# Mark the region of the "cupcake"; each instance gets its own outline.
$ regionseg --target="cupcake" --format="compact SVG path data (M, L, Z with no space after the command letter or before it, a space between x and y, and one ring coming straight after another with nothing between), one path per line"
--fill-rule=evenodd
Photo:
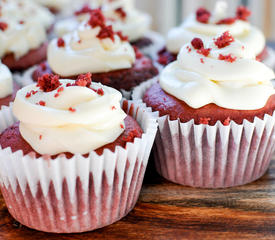
M54 19L53 15L46 9L28 0L20 1L22 0L9 0L0 2L1 13L0 20L0 54L3 64L7 65L11 71L22 71L36 64L40 63L46 59L47 41L47 31L53 23Z
M13 81L13 78L11 73L9 69L3 64L2 64L0 60L0 108L1 110L2 106L9 106L11 102L13 102L15 98L16 94L20 87Z
M131 44L137 47L146 55L151 54L149 53L156 51L165 44L163 37L159 34L150 30L151 20L152 22L151 16L136 9L132 1L127 0L121 1L115 0L117 1L102 1L101 8L103 13L107 20L107 24L112 25L115 31L121 31L124 35L128 37ZM59 21L55 26L55 34L60 37L64 36L67 33L72 31L84 20L89 19L89 14L93 8L99 7L98 3L90 2L92 3L84 5L81 9L79 9L75 12L73 17L69 17Z
M76 79L78 75L90 72L93 74L93 81L100 82L105 85L124 91L129 91L134 87L147 80L157 75L158 71L153 64L152 60L140 53L138 49L132 47L125 36L119 32L114 32L112 26L105 25L105 19L100 10L96 9L90 13L90 19L82 23L77 30L64 36L63 38L54 39L49 45L48 50L48 60L23 76L22 82L28 83L31 81L37 81L37 79L46 73L52 73L60 75L63 78Z
M188 17L181 26L172 29L168 32L166 47L159 51L158 56L158 62L163 65L166 65L176 59L181 47L196 37L200 38L206 41L212 40L216 35L229 30L233 36L240 41L256 55L258 60L263 62L273 68L275 64L275 59L273 50L266 47L264 34L259 29L248 22L248 19L251 13L246 7L241 6L237 8L235 16L228 16L227 4L223 1L218 1L213 13L204 8L199 8L196 13Z
M1 190L10 214L18 221L25 226L45 232L68 233L89 231L106 226L122 218L132 210L138 198L149 156L157 128L156 119L142 104L125 100L120 106L121 95L119 91L91 81L91 73L79 77L77 81L67 80L61 80L55 75L46 75L40 78L38 84L32 84L18 91L13 107L13 112L19 122L13 117L11 108L7 108L1 111L0 160L0 174Z
M155 159L157 171L165 178L176 183L195 187L210 188L226 188L249 183L261 177L268 168L275 144L274 133L275 117L274 113L275 107L275 91L270 80L275 77L274 72L264 64L256 60L255 52L233 37L228 31L208 42L195 38L181 49L178 59L164 68L159 78L143 84L134 90L133 99L143 99L147 106L152 108L152 112L158 112L159 131L157 135Z

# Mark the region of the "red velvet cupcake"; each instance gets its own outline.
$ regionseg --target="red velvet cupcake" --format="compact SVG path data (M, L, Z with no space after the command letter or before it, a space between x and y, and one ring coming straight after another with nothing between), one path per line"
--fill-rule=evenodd
M105 25L105 18L100 10L93 10L90 14L90 19L82 23L77 30L58 39L53 40L49 45L48 50L48 61L40 65L33 71L33 69L24 76L23 82L37 81L39 77L46 73L52 73L57 74L65 78L76 79L79 74L84 74L90 71L93 75L93 81L100 82L105 85L115 88L119 90L129 91L134 87L147 80L157 75L158 71L149 58L140 53L138 49L134 49L123 35L119 32L114 32L112 26Z
M177 61L170 64L164 69L159 78L143 84L134 90L133 99L143 99L147 106L152 108L152 112L158 112L159 131L157 135L155 158L157 170L164 178L176 183L195 187L210 188L220 188L237 186L249 183L261 177L267 171L275 145L274 135L275 119L275 92L270 80L274 78L274 72L263 64L257 61L253 52L239 41L234 39L230 33L226 32L224 34L207 43L198 38L194 39L182 48Z
M53 23L54 19L53 15L46 9L28 0L24 1L24 5L21 0L11 0L9 1L1 1L0 6L1 10L0 33L1 44L0 49L0 56L4 64L8 66L11 71L23 71L36 64L40 63L46 59L47 45L47 31Z
M39 79L39 83L25 87L19 91L13 106L13 111L19 122L17 124L10 108L4 109L0 114L2 134L0 136L0 170L1 190L9 211L16 220L28 227L47 232L66 233L90 231L110 224L120 219L133 209L138 198L149 156L157 128L156 120L140 103L123 101L122 108L120 104L121 93L116 90L97 83L91 83L91 74L80 76L77 81L67 80L61 80L55 75L46 75Z
M121 31L123 35L127 36L131 44L139 49L143 54L148 55L163 46L165 42L163 37L158 33L154 32L150 30L150 26L152 21L151 16L136 9L133 3L129 1L106 1L95 3L94 1L86 4L81 8L77 7L77 11L74 12L73 16L63 19L59 21L55 24L54 32L58 37L62 37L66 34L75 30L80 23L84 20L89 20L89 13L91 13L93 8L101 8L103 13L107 20L108 24L112 25L115 31Z
M242 6L237 8L235 16L228 16L227 6L225 2L217 2L215 10L211 12L204 8L200 8L183 22L181 26L171 29L168 34L166 46L158 52L157 58L159 63L165 66L171 62L176 60L176 58L182 46L189 42L196 37L203 39L204 41L208 41L221 32L230 31L235 38L239 40L256 55L258 60L264 63L273 69L275 65L275 55L273 50L267 47L266 47L264 34L257 28L249 23L248 19L251 13L248 9Z

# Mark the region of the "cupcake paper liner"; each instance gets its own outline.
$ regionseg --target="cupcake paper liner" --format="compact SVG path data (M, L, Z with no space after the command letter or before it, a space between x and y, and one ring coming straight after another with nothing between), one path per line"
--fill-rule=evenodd
M10 148L2 149L0 146L0 182L1 190L10 214L18 221L28 227L42 231L60 233L84 232L103 227L117 221L129 213L137 202L149 156L157 129L156 116L146 109L144 104L131 101L123 100L123 109L137 120L144 132L141 138L136 138L133 143L127 143L126 148L116 147L115 152L105 149L101 157L92 151L87 158L79 154L68 160L64 154L53 160L48 155L37 159L33 153L23 156L22 150L12 153ZM16 120L13 115L11 108L5 108L0 113L0 130L2 131L13 124Z
M154 151L155 157L155 163L158 173L165 178L175 183L194 187L207 188L224 188L247 184L261 177L266 171L269 165L275 146L274 126L275 124L275 111L273 116L266 114L263 120L256 117L252 123L246 120L241 124L237 124L232 120L229 126L224 126L219 120L215 126L203 125L196 125L193 120L186 123L181 123L179 119L174 121L170 120L168 115L158 118L159 129L156 138ZM156 78L134 89L133 99L142 99L145 92L153 83L157 82Z
M264 64L273 69L275 68L275 52L272 48L268 47L267 46L268 56L265 60L264 58L263 62Z

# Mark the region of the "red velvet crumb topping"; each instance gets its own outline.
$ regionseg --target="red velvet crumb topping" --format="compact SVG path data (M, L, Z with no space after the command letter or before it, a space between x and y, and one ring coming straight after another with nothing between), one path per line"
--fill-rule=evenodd
M101 96L105 95L104 94L104 90L101 88L100 87L97 91L97 94Z
M119 37L121 40L122 41L128 41L128 36L124 36L121 31L119 31L115 33L119 36Z
M230 45L231 43L235 41L233 36L228 32L230 31L227 31L223 33L222 36L218 37L219 38L215 39L215 43L218 48L223 48Z
M71 107L68 109L70 112L76 112L76 109L75 109Z
M205 24L208 23L210 16L211 18L211 13L206 9L202 7L200 8L196 11L196 18L198 22L205 23Z
M191 42L192 46L196 49L198 50L202 48L204 48L204 44L202 40L203 39L198 38L194 38Z
M57 42L57 46L60 47L64 47L65 46L65 42L63 38L58 38Z
M119 15L121 19L125 19L127 17L127 13L125 11L122 7L115 9L115 12Z
M202 48L198 50L197 49L197 53L204 55L206 57L210 54L211 48L205 49L206 48Z
M78 76L77 80L75 81L75 85L78 86L86 87L90 87L90 86L92 82L92 74L90 73L85 73L87 74L82 74Z
M31 91L27 93L25 97L27 98L31 97L31 96L36 94L38 91L31 90Z
M228 62L232 63L236 61L237 57L232 56L232 54L224 55L220 54L219 56L219 60L227 61Z
M248 17L251 15L251 11L247 8L244 6L239 6L237 9L236 14L236 18L244 21L247 21Z
M49 92L53 91L58 88L61 84L59 80L59 76L58 75L50 74L44 74L43 76L38 78L38 80L37 87L38 87L44 92Z
M41 106L46 106L46 102L44 101L39 101L38 105L39 104Z
M113 42L114 40L114 32L112 26L110 26L112 25L101 28L100 32L98 33L97 37L100 39L110 38Z
M74 13L76 16L82 15L83 14L87 14L92 12L92 9L90 8L88 4L85 4L82 8Z
M105 18L100 9L94 9L90 11L90 18L88 22L89 25L94 28L99 26L100 27L104 27L105 25Z
M5 22L0 22L0 29L1 31L5 31L8 27L8 24Z
M135 53L137 59L139 59L143 57L143 55L139 49L135 46L133 46Z
M219 25L224 24L229 25L234 24L236 22L236 18L231 18L233 17L229 18L231 17L223 19L222 19L215 24Z
M204 63L204 59L202 58L200 58L200 61L203 65Z

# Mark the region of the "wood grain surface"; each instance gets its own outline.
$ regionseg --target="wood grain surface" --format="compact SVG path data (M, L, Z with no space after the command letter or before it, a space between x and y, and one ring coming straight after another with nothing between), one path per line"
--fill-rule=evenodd
M9 214L2 198L0 198L0 239L11 240L35 240L33 239L50 240L56 239L63 240L67 240L110 239L149 239L147 240L156 239L160 240L175 239L275 239L275 157L269 170L265 176L259 180L251 184L245 186L220 190L207 190L184 187L171 183L159 176L154 170L152 165L148 168L143 187L138 203L132 212L126 217L120 221L110 226L89 233L64 235L50 234L44 233L29 229L15 222Z

